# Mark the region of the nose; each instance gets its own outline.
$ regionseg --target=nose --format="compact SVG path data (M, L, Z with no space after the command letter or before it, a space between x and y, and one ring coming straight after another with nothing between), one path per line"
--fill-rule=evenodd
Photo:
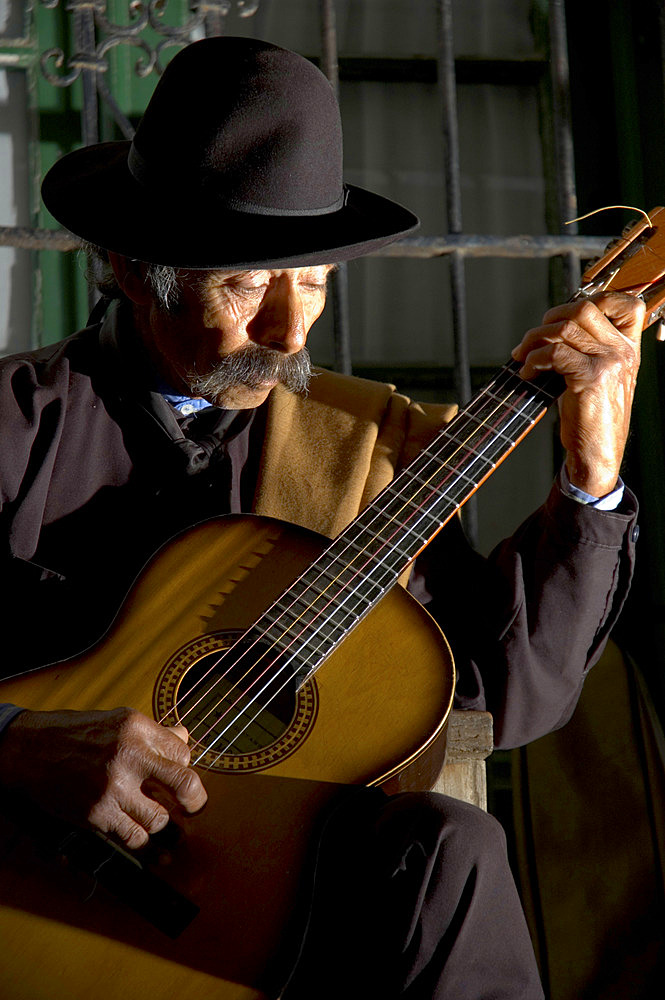
M256 344L288 354L295 353L305 346L308 331L305 319L305 311L301 292L294 276L284 273L273 280L263 297L260 308L247 327L248 336Z

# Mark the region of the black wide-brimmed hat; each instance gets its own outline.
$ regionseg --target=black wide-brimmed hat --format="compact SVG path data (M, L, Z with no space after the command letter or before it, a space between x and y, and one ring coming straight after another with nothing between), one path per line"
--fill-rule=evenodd
M419 222L411 212L391 200L343 182L341 125L337 102L327 79L311 62L292 52L261 41L236 37L215 37L191 44L177 54L164 71L132 141L107 142L79 149L63 157L47 174L41 190L45 204L59 222L84 240L130 257L153 263L187 268L286 267L335 262L361 256L412 231Z

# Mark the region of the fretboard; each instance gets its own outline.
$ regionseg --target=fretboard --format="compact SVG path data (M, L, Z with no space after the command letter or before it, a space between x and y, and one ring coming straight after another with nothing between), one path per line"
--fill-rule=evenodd
M252 628L268 640L300 684L311 675L332 651L396 581L406 567L538 421L563 388L558 378L546 377L537 383L523 381L517 374L520 364L511 360L433 440L326 549Z

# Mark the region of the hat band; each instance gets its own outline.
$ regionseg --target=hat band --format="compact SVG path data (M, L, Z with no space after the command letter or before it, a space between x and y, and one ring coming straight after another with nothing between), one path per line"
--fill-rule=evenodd
M341 196L332 204L321 208L301 209L293 209L269 207L242 200L225 198L215 188L212 176L203 177L203 184L206 188L206 193L210 193L217 199L223 203L223 207L229 210L264 216L284 216L299 217L324 215L333 213L341 209L346 203L348 195L348 189L343 184ZM127 161L128 169L135 180L143 187L157 187L166 188L163 172L158 173L153 170L148 162L138 151L133 142L130 146Z

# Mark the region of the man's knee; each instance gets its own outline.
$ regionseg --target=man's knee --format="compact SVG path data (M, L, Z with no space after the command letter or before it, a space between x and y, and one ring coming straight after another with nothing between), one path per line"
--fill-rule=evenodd
M429 792L425 793L406 793L393 797L386 808L385 819L401 830L404 841L418 842L427 856L437 853L449 860L453 858L469 867L506 857L506 839L502 827L494 817L472 805L439 793Z

